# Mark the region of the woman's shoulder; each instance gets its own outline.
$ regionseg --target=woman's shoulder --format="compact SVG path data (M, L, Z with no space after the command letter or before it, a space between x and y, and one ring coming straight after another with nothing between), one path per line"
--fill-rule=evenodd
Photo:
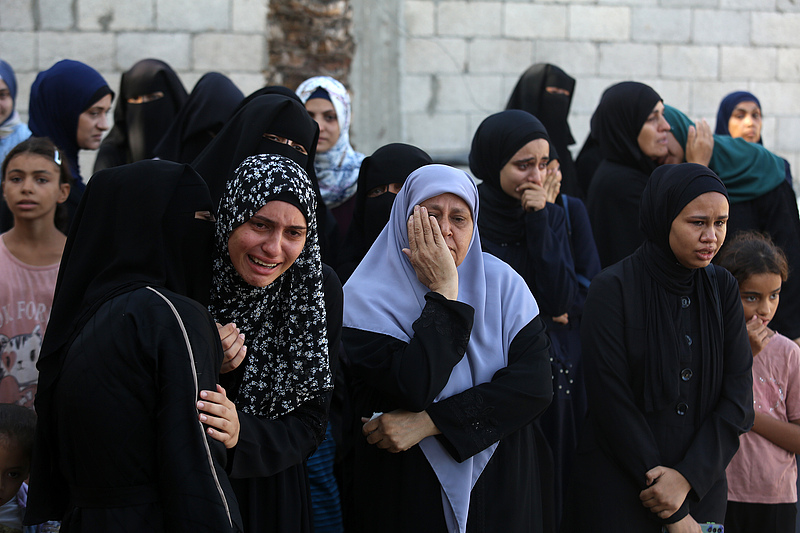
M112 302L116 300L126 308L127 312L133 313L142 309L146 310L144 315L152 317L156 320L160 320L165 316L177 314L185 320L199 317L206 318L210 317L207 308L198 302L190 298L171 291L162 287L140 287L126 293L121 294L112 299Z

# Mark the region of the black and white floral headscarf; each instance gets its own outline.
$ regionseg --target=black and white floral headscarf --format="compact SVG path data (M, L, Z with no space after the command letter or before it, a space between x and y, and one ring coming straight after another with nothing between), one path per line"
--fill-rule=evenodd
M219 206L216 225L213 277L210 311L219 323L234 322L244 334L248 350L238 382L237 390L229 391L241 411L273 419L290 412L304 402L333 387L329 365L325 304L322 286L322 270L315 213L316 203L313 185L302 167L285 157L272 154L261 154L245 158L229 181ZM270 201L287 199L305 215L307 232L304 248L292 266L272 283L262 288L249 285L240 276L230 260L228 242L231 233Z

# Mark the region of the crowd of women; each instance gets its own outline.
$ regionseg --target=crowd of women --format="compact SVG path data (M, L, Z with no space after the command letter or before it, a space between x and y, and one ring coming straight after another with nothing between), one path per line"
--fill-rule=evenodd
M800 427L800 281L790 274L800 260L800 223L789 164L761 145L761 104L752 93L732 93L722 101L714 135L705 120L695 124L648 85L628 81L607 88L591 120L591 135L575 161L567 118L576 81L555 65L534 64L519 80L505 110L486 117L473 135L468 172L436 163L421 147L389 143L366 158L350 144L351 102L347 89L333 77L315 76L293 89L269 85L246 97L225 75L210 71L189 92L165 62L147 58L124 73L117 94L92 67L67 59L38 74L31 88L28 126L13 107L18 88L11 66L0 60L0 148L3 196L0 247L0 339L3 351L0 401L36 408L36 439L25 447L0 425L0 464L18 464L13 490L0 490L0 527L63 531L444 532L700 531L702 524L723 524L727 531L794 531ZM81 178L78 150L98 150L92 179Z

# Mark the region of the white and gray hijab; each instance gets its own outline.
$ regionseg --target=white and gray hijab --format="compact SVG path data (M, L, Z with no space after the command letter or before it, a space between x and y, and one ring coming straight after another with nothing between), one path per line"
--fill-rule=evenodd
M453 369L447 384L434 401L439 401L491 380L496 371L508 365L508 350L515 335L539 313L538 307L524 280L502 261L482 251L478 230L478 191L472 179L463 171L444 165L428 165L415 170L408 178L394 201L389 221L369 251L345 285L344 326L390 336L407 343L414 335L412 325L421 315L426 302L424 296L430 291L418 280L412 265L401 249L408 248L407 221L415 206L428 199L446 193L455 194L466 202L473 216L474 227L469 249L462 263L458 266L459 284L458 301L468 304L475 310L474 322L465 356ZM459 464L434 437L429 437L420 442L420 446L436 474L441 486L448 531L466 531L471 490L496 449L496 443Z
M210 312L219 323L234 322L244 334L248 350L246 360L235 372L240 372L237 390L229 392L242 411L268 418L274 418L290 412L304 402L332 388L332 379L329 365L325 302L322 285L322 270L316 216L316 203L313 185L302 167L285 157L272 154L260 154L245 159L228 182L217 213ZM231 262L228 250L229 235L239 226L247 221L262 207L272 200L287 201L298 207L305 217L307 225L306 242L300 255L291 267L267 287L260 288L249 285L240 276Z

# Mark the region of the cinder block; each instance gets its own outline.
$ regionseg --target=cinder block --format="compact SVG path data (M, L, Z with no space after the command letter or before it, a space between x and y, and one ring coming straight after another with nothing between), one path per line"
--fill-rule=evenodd
M781 116L792 115L800 115L800 98L796 97L800 94L800 83L788 82L755 82L750 84L750 92L758 96L764 108L771 111L766 116L777 116L779 112ZM794 139L795 144L798 139Z
M66 2L62 0L38 0L39 30L64 30L72 28L75 24L73 13L72 2Z
M777 70L777 49L769 47L732 47L723 46L721 50L720 73L722 80L771 80L776 78Z
M266 36L262 34L246 35L239 35L227 33L205 33L194 36L193 47L193 68L199 70L226 70L248 72L260 72L266 67L265 58Z
M681 8L685 7L697 9L698 8L717 8L718 6L719 0L667 0L666 2L662 0L663 1L657 2L661 5L667 5L672 8Z
M616 83L625 79L615 79L591 77L576 79L576 84L570 109L571 115L591 117L595 110L600 100L602 94L607 88Z
M156 0L156 26L157 30L198 32L207 31L217 31L230 29L231 0Z
M777 0L777 10L780 12L800 12L800 4L795 0Z
M436 102L433 98L433 88L439 83L438 80L434 81L434 75L429 75L406 75L401 78L401 106L403 110L408 113L419 113L428 112L435 108Z
M533 51L534 43L529 40L492 39L476 39L469 44L468 51L468 72L473 73L490 73L503 74L509 72L521 72L531 64L534 56Z
M405 113L406 131L405 137L408 143L419 147L426 151L433 156L447 152L468 151L472 133L469 129L466 114L439 114L417 113Z
M719 51L717 47L707 46L687 46L665 45L661 47L661 75L667 78L678 79L717 79L719 72Z
M568 6L558 5L525 4L517 3L507 3L503 8L503 35L508 37L544 39L563 39L567 37Z
M800 116L788 117L778 118L776 122L776 132L774 136L775 151L781 153L798 153L798 144L797 140L800 139ZM793 175L800 175L800 167L793 166Z
M0 30L23 31L27 31L34 30L33 0L0 0Z
M509 94L504 93L502 87L502 77L498 75L444 75L437 77L438 94L434 95L436 105L433 111L443 113L452 112L475 113L488 115L504 108Z
M39 66L36 56L36 33L25 31L14 32L8 31L0 31L0 58L8 62L15 71L15 74L26 71L39 71Z
M465 72L467 59L467 46L465 41L461 39L434 38L426 39L411 38L406 41L405 55L405 73L416 74L424 73L439 74Z
M635 42L660 43L684 43L689 41L690 35L690 22L693 18L690 9L673 9L645 7L632 9L631 39Z
M100 71L114 69L113 59L114 39L113 34L89 32L39 32L37 36L38 49L39 55L38 63L41 70L47 69L60 59L74 59L85 63Z
M750 28L750 17L749 12L709 9L707 10L694 10L692 18L687 20L692 20L692 42L699 44L712 44L745 45L749 44Z
M265 86L266 85L264 75L260 72L234 72L229 74L229 77L240 90L246 95L247 95Z
M777 54L777 78L782 81L800 81L800 49L778 49Z
M599 53L598 70L605 75L616 76L635 80L645 77L652 77L658 74L659 47L653 44L611 43L599 45Z
M800 47L800 13L754 12L752 15L752 43L758 45L768 45Z
M690 100L690 105L686 107L698 116L706 119L712 127L712 132L716 125L716 116L719 105L722 99L728 94L735 91L748 90L747 84L740 81L698 81L691 83Z
M657 0L598 0L596 3L599 5L608 5L612 6L617 5L622 5L631 7L655 6L664 3ZM677 3L682 0L670 0L670 6L673 2ZM687 1L692 1L690 0L684 0Z
M183 33L164 33L149 32L145 33L118 33L116 42L117 46L116 61L120 69L126 69L141 59L150 57L160 59L164 61L177 71L183 71L191 69L191 40L190 35Z
M79 29L93 31L144 31L153 29L155 22L154 2L120 2L112 0L80 0L77 4L77 24ZM61 0L49 0L54 2L70 4Z
M479 37L499 35L501 31L501 17L503 4L499 2L468 2L467 1L439 3L436 18L437 35L446 36Z
M568 37L573 40L612 41L629 41L631 32L631 9L627 7L601 6L570 6L568 12L569 21L568 30Z
M598 45L588 42L554 41L540 41L536 43L535 58L535 63L541 62L555 64L574 77L580 75L596 75L598 71Z
M267 29L267 24L268 2L263 0L233 0L232 11L232 29L237 32L265 32Z
M776 6L776 0L719 0L719 8L724 9L737 9L747 11L773 11Z
M18 91L17 92L17 97L15 101L15 107L23 117L23 121L27 122L27 118L29 107L30 87L35 79L37 72L23 72L15 71L17 82Z
M411 37L432 36L435 30L435 4L427 0L410 0L404 3L404 11L403 15L406 33Z
M668 80L651 78L649 79L637 80L650 86L659 93L665 103L673 106L685 112L691 111L690 89L691 83L689 80Z

